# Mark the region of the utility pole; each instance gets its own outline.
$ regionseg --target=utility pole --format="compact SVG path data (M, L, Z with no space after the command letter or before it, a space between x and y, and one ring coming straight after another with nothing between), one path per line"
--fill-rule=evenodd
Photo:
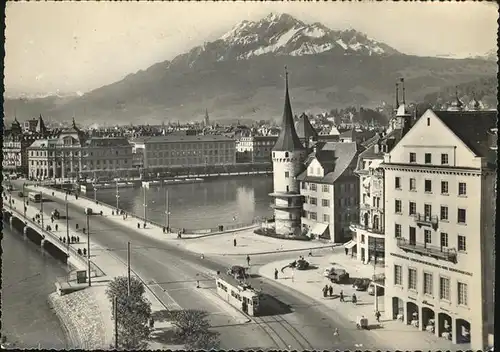
M116 208L118 213L119 205L119 196L120 198L119 194L118 181L116 181Z
M41 210L41 220L42 230L44 230L44 221L43 204L43 193L40 191Z
M127 266L128 290L128 296L130 296L131 286L131 275L130 256L130 242L128 242L127 245Z
M114 346L116 351L118 348L118 319L117 312L118 314L117 301L117 297L115 296L113 301L114 305L114 315L115 323L114 321L115 337L115 343L114 341L115 346Z
M146 210L147 206L146 197L146 187L143 187L143 198L144 204L143 202L144 210L144 223L146 223L147 218L147 214Z
M87 214L87 250L88 268L88 286L91 287L91 272L90 253L90 235L89 218L89 214Z
M67 196L68 198L68 194L67 192L65 196L66 218L66 226L67 244L68 256L69 254L70 243L69 238L70 240L69 231L69 214L68 201Z
M169 228L169 217L170 213L169 208L169 197L168 188L166 191L166 204L165 217L167 232Z
M373 271L373 275L374 289L375 309L376 313L378 310L378 296L377 298L378 285L376 282L376 268L377 248L377 238L374 238L374 252Z

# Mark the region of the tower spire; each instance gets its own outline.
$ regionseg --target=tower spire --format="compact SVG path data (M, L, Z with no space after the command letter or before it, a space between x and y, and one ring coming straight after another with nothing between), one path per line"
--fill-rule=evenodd
M405 104L405 91L404 78L399 79L401 80L402 88L402 103Z
M399 83L396 82L395 87L396 85L396 105L395 110L397 110L399 106Z

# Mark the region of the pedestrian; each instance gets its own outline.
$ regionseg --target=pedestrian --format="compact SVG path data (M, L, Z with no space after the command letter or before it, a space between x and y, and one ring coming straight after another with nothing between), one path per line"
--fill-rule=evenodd
M54 220L53 216L51 216L51 217L51 221L53 224Z
M237 241L235 237L233 240L233 246L236 247L237 245Z
M83 248L83 255L87 255L87 251L86 248Z
M78 248L77 251L78 254L81 255L82 255L82 252L80 248Z
M312 248L309 252L308 256L309 255L310 258L312 255Z
M140 229L140 223L138 221L137 226L137 228Z
M101 210L100 212L100 216L103 216L103 211Z
M76 225L76 230L80 229L79 228L78 222Z
M344 302L344 295L343 290L341 290L339 295L340 299L340 302Z
M146 226L146 222L143 223L143 227L145 230Z
M325 285L325 287L323 287L323 297L326 298L327 296L328 289L328 285Z
M353 293L352 298L352 302L355 306L357 302L357 298L355 294L355 293Z
M86 232L86 229L84 228L83 227L82 231L85 235Z
M164 226L163 228L162 231L163 229L163 234L165 234L166 230Z
M278 278L278 271L276 267L274 271L274 277L276 281Z
M62 239L64 244L65 242L66 244L66 237L63 237ZM69 244L69 240L68 238L68 242Z
M62 242L62 238L63 237L59 236L59 241Z
M377 322L380 323L380 318L381 314L380 311L376 310L375 315Z
M55 230L58 231L58 224L55 225Z
M333 288L330 284L329 289L329 296L332 297L333 297Z
M247 261L247 265L250 266L250 258L248 254L246 258Z
M77 237L77 243L81 242L80 241L80 239L78 235Z
M114 211L112 211L112 216L114 216Z

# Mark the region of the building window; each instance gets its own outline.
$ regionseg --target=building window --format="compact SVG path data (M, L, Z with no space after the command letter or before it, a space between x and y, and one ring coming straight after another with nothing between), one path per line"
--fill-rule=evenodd
M440 220L448 220L448 207L446 206L441 206L440 209Z
M328 199L322 199L322 206L324 207L328 207L330 206L329 201Z
M458 304L461 305L467 306L468 304L467 288L467 284L460 282L458 282L458 288L457 286L458 296Z
M322 192L327 193L329 192L329 188L328 185L322 185Z
M432 157L431 153L425 153L425 164L431 164L432 162Z
M401 189L401 178L399 177L395 177L395 189Z
M395 238L401 238L402 234L402 228L401 224L395 224Z
M323 214L323 222L329 223L330 221L330 216L327 214Z
M416 203L414 202L409 202L409 215L415 215L416 213Z
M413 268L409 268L408 273L408 289L412 290L416 290L417 288L417 270Z
M310 219L313 220L317 220L317 213L315 212L310 212L309 215L310 215Z
M426 229L425 231L424 229L424 238L425 244L429 244L432 243L432 238L431 231Z
M430 180L425 180L425 192L428 193L432 193L432 181Z
M441 194L443 194L447 195L448 193L448 182L446 181L441 181Z
M424 278L423 276L424 286L424 294L431 295L433 295L433 275L430 273L425 273L424 271Z
M448 160L448 154L444 153L442 154L441 155L441 164L444 165L448 165L449 161Z
M427 126L430 126L430 118L427 118Z
M441 277L440 278L440 299L447 300L449 301L450 299L450 282L449 278Z
M432 208L433 207L429 204L424 204L424 215L426 220L429 221L431 220Z
M457 218L457 222L463 224L467 223L466 222L466 210L464 209L459 208L458 211Z
M447 248L448 246L448 234L442 232L440 235L440 244L442 248Z
M315 205L317 205L317 198L313 197L311 197L310 200L310 204Z
M467 192L466 191L466 183L460 182L459 181L458 188L458 195L463 196L465 196Z
M305 190L307 189L306 184L305 182L301 182L301 187L304 191Z
M466 252L466 237L462 235L458 235L458 251Z
M314 183L312 183L310 184L311 188L312 191L316 191L317 189L317 185Z
M416 153L412 152L410 152L409 155L409 159L410 163L415 163L416 161Z
M399 265L394 265L394 284L397 285L402 285L402 267Z
M401 214L402 212L402 204L401 200L395 200L395 213L397 214Z
M414 178L410 178L409 183L409 187L410 191L415 191L416 189L416 179Z
M289 178L289 173L287 170L285 173L285 178Z

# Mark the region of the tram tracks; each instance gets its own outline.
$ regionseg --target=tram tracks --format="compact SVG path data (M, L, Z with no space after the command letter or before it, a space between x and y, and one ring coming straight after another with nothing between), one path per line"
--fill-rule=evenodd
M268 315L270 316L252 317L256 325L260 327L269 337L271 339L278 349L293 350L315 350L312 345L302 333L281 315ZM276 328L277 324L281 329Z

